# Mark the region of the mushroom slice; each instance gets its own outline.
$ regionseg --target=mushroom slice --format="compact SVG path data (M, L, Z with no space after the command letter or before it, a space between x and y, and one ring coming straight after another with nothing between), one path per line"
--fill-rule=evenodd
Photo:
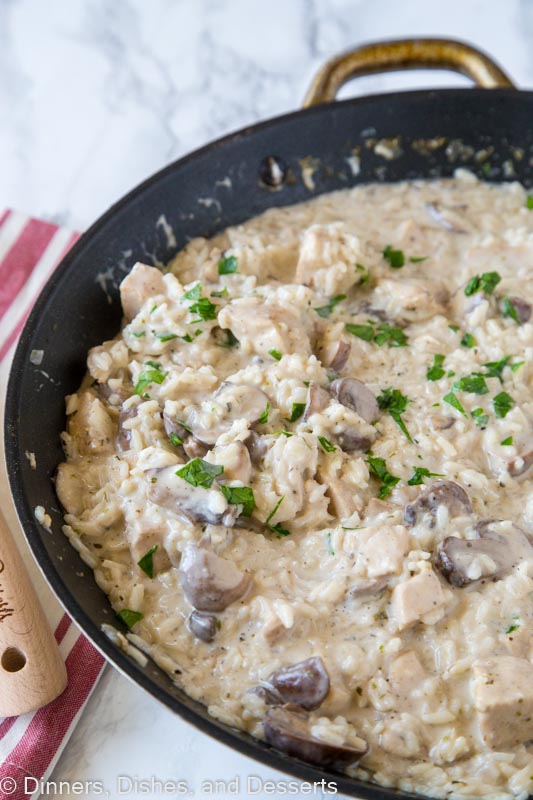
M133 406L126 410L120 410L118 418L118 429L116 441L118 452L124 452L130 449L131 437L131 430L124 427L124 422L137 416L138 410L138 406Z
M347 363L351 349L351 344L342 340L334 342L322 351L321 360L324 366L336 372L340 372Z
M353 764L363 757L368 752L368 744L357 736L351 744L336 745L318 738L312 734L312 724L307 715L294 706L278 706L269 709L264 721L264 732L266 741L273 747L291 756L321 767L330 767L341 769Z
M346 428L335 435L334 439L339 446L343 451L348 453L353 452L364 452L368 451L375 440L376 436L370 436L352 428Z
M307 400L302 419L306 421L314 414L323 410L330 402L330 396L328 392L318 384L312 381L309 386Z
M527 323L531 317L531 305L527 301L520 297L513 296L506 298L515 311L521 324ZM503 300L499 307L501 308L504 301Z
M458 484L452 481L437 481L421 492L415 501L406 505L404 509L404 521L409 526L415 526L421 516L430 515L430 527L434 526L438 509L442 504L446 506L450 517L458 516L472 513L472 508L468 496L463 488Z
M212 612L222 611L232 603L243 597L251 585L251 576L240 571L231 561L221 558L211 551L190 543L185 546L180 563L179 572L182 587L186 598L196 610Z
M332 395L344 406L354 411L363 419L370 424L376 421L380 415L378 403L374 395L367 387L364 383L354 378L342 378L332 382L329 388Z
M219 436L226 432L235 420L244 419L252 425L257 422L265 411L268 401L267 395L255 386L244 384L235 384L228 382L223 382L215 394L213 400L210 404L210 412L206 413L199 409L193 411L189 418L187 423L196 439L205 444L210 445L215 444ZM215 414L211 410L214 405L216 409Z
M254 466L258 466L268 450L268 446L264 438L253 430L249 430L247 438L244 440L244 444L249 453L251 462Z
M162 272L159 269L137 262L133 267L129 274L124 278L120 285L120 294L122 306L126 318L129 322L136 316L146 301L153 296L166 293L166 286Z
M163 411L163 421L165 432L169 438L175 434L182 442L183 450L189 459L197 458L201 458L208 452L208 448L204 444L198 440L178 421L171 416L168 412Z
M454 586L460 588L485 579L500 580L510 573L517 564L526 559L533 559L533 546L530 538L520 527L509 521L495 520L482 520L474 527L478 538L465 540L454 537L447 537L438 548L434 567Z
M511 477L519 477L525 474L530 469L533 464L533 443L530 442L523 452L519 453L516 457L510 460L508 466L508 472Z
M194 610L189 616L187 621L187 625L191 633L197 638L205 642L211 642L215 637L217 630L217 617L213 614L206 613Z
M267 690L268 698L264 701L270 704L279 704L292 703L306 710L314 710L320 706L330 691L330 680L324 664L320 657L311 657L311 658L277 670L270 675L263 687ZM272 701L277 696L278 700Z
M149 483L148 498L158 505L167 508L194 523L223 524L229 526L233 525L238 514L239 507L235 505L229 505L222 493L214 488L207 488L192 485L177 475L175 466L149 470L146 474Z

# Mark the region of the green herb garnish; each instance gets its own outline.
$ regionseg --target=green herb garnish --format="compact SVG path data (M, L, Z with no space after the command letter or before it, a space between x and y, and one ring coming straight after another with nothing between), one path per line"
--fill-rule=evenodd
M437 381L445 375L445 371L442 367L445 359L445 356L441 354L434 354L433 364L428 368L426 375L427 380L432 381Z
M499 361L493 362L488 362L482 365L485 369L484 377L497 377L502 384L502 376L503 371L506 366L511 366L512 370L514 365L509 365L508 363L511 357L512 356L506 356Z
M377 398L378 405L381 410L386 410L390 415L402 431L410 443L414 443L406 427L401 415L405 410L410 401L408 397L402 394L399 390L389 387L384 390Z
M412 477L408 481L408 485L421 485L423 482L423 478L438 477L443 477L443 475L441 474L431 472L429 469L422 467L413 467L413 473Z
M212 464L200 458L195 458L189 462L184 466L177 470L175 474L185 480L193 486L198 487L211 488L214 478L224 473L224 466Z
M259 424L264 424L268 422L269 413L271 406L270 407L270 402L267 402L266 405L265 409L259 418L258 421Z
M459 400L453 392L449 392L446 396L443 397L443 401L449 404L457 410L464 416L466 417L467 415L464 408Z
M151 369L142 371L140 374L134 389L134 393L140 396L142 396L145 390L151 383L162 384L167 374L166 372L162 372L158 367ZM150 364L155 362L147 362Z
M403 267L405 263L405 257L403 251L398 249L394 249L391 245L387 245L384 249L382 253L384 259L389 263L392 268L397 269Z
M375 332L373 327L371 325L357 324L347 323L344 328L350 333L359 338L369 342L373 340Z
M373 457L369 455L367 461L370 473L381 481L381 486L378 495L380 499L387 497L391 492L393 487L400 481L400 478L393 475L387 469L385 460L379 457Z
M519 325L523 324L522 323L517 310L510 298L506 296L503 299L501 304L502 316L505 317L510 318L515 321Z
M512 446L514 443L513 436L508 436L508 437L502 440L500 444L503 446Z
M407 345L408 338L402 329L398 327L392 327L384 322L383 324L379 325L377 329L378 333L376 334L374 339L375 343L379 345L388 344L389 347L402 347Z
M471 334L467 332L462 336L460 343L463 347L471 348L475 347L477 343L476 342L475 337Z
M285 536L290 535L290 531L282 527L279 523L275 525L271 525L270 521L274 516L285 498L283 495L278 501L266 519L264 524L271 530L276 533L280 536Z
M238 265L236 256L223 256L220 260L218 264L218 274L221 275L236 273Z
M216 319L217 310L217 306L211 302L208 298L203 297L189 307L189 311L192 313L197 314L202 321L207 321Z
M453 387L455 391L461 391L481 395L489 392L484 376L479 374L471 374L473 375L463 377L454 383Z
M501 392L495 396L492 401L495 414L497 418L505 418L508 413L515 404L514 399L506 392Z
M363 274L360 281L360 285L363 286L367 284L368 284L370 276L369 270L363 265L359 263L356 264L356 269L361 272L363 273Z
M317 438L320 444L326 453L330 453L335 452L337 448L327 438L323 436L318 436Z
M222 290L216 291L211 292L210 295L211 297L222 298L228 296L229 292L227 287L225 286Z
M157 339L163 343L174 339L178 338L178 335L170 332L165 332L163 333L154 333L154 335Z
M145 573L149 578L153 579L154 575L154 570L153 557L158 549L158 545L154 545L138 562L138 565Z
M173 445L173 446L178 447L182 445L183 441L176 433L172 432L168 435L169 442Z
M183 298L189 300L199 300L201 296L202 288L200 283L197 283L193 288L184 293Z
M280 361L282 357L282 355L279 351L275 349L272 349L268 351L269 353L275 360Z
M129 609L122 609L121 611L117 612L116 616L125 624L128 629L130 629L138 622L143 619L143 614Z
M317 307L314 309L320 317L324 318L328 318L331 312L337 304L346 298L346 294L340 294L330 298L326 306Z
M288 420L290 422L295 422L303 415L306 405L305 403L293 402L290 416Z
M489 417L482 408L475 408L471 413L472 418L474 419L477 426L483 429L487 425L489 421Z
M451 324L448 325L448 326L451 331L452 329L452 332L457 333L459 330L459 326Z
M488 294L492 294L497 284L501 281L501 277L498 272L492 271L493 272L488 272L475 276L469 280L464 290L465 296L470 296L479 291L483 291Z
M131 332L133 337L138 338L140 338L145 336L147 332L143 331L138 331L140 332Z
M429 256L424 256L426 257L410 257L409 261L414 264L421 263L427 260L428 260Z
M533 210L533 195L528 195L526 199L526 206L529 210Z
M328 554L328 555L333 556L335 555L335 551L333 549L331 541L331 531L327 531L325 536L326 540L326 546Z
M232 487L225 485L221 485L220 488L222 493L228 502L233 505L242 505L242 515L246 517L250 517L255 508L255 500L252 488L248 487Z

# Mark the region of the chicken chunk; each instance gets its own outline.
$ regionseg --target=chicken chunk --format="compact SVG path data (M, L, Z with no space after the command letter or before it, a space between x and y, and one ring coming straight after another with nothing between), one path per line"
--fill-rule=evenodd
M394 660L389 669L389 678L391 686L395 693L402 699L407 699L413 690L420 686L424 679L427 677L424 669L418 657L414 651L410 650L403 653Z
M268 304L258 297L235 299L219 312L218 319L219 326L223 329L229 329L239 341L242 349L248 352L254 352L266 357L275 349L282 354L299 352L304 356L310 355L311 349L309 338L297 311L272 304Z
M390 609L392 617L396 620L400 631L419 621L430 624L434 623L444 615L447 605L452 599L452 593L442 586L436 574L430 568L397 585L393 590Z
M365 571L366 575L371 578L401 573L404 558L409 550L409 538L406 528L400 525L393 526L381 526L360 531L358 538L361 542L357 557L357 567Z
M125 277L120 286L120 294L123 311L125 316L128 321L132 320L139 312L144 303L151 297L155 295L164 294L166 289L162 273L159 269L137 262L129 274Z
M345 292L362 279L363 273L356 268L356 264L362 260L359 239L346 231L343 223L332 223L327 225L312 225L305 231L302 239L295 277L295 282L304 284L326 296L332 296Z
M447 290L443 284L436 280L429 282L425 279L414 278L410 279L396 280L387 278L380 280L374 291L371 301L374 307L383 311L389 317L397 321L418 322L428 319L436 315L445 313L449 295Z
M116 433L116 427L103 402L90 391L80 393L78 400L77 410L70 419L69 430L70 435L75 439L79 452L86 455L101 455L113 453Z
M512 748L533 739L533 665L524 659L505 655L501 655L473 662L473 682L474 704L479 716L480 729L484 740L489 747L496 749Z
M144 525L138 520L133 523L129 523L126 530L126 535L129 542L131 554L136 564L150 551L157 546L157 550L152 554L154 570L154 576L171 568L171 563L167 553L164 547L162 531L156 527L151 528Z

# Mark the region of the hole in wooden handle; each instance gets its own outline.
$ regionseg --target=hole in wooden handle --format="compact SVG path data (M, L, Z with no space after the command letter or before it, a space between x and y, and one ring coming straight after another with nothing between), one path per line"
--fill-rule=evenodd
M24 653L15 647L8 647L2 654L1 661L0 661L2 668L7 672L14 673L23 669L26 664L26 657Z

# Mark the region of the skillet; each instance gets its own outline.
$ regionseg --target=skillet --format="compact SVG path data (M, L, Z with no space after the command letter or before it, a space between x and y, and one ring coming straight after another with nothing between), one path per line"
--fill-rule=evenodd
M533 184L533 92L518 91L505 74L488 56L461 42L436 39L418 39L371 44L334 58L319 71L304 102L304 109L243 129L180 159L141 184L105 213L80 239L64 259L40 295L22 333L13 362L6 400L5 447L11 490L30 548L55 594L90 639L112 664L168 707L206 733L245 754L306 781L334 781L341 792L363 798L416 798L410 793L386 789L285 757L265 744L208 716L206 708L184 695L153 662L143 668L116 647L100 630L103 622L122 627L88 569L80 576L80 558L61 532L62 516L52 483L56 467L63 458L59 436L65 425L64 396L76 390L84 374L87 349L118 333L121 317L118 284L137 260L156 265L165 264L193 236L213 234L273 207L302 202L322 193L362 183L451 176L457 167L467 167L480 177L494 181L519 180L527 187ZM355 75L419 67L453 69L471 77L479 88L412 91L333 102L340 86ZM43 505L52 518L52 534L44 531L34 519L35 506ZM393 158L385 158L375 151L375 143L384 141ZM30 359L31 350L43 350L42 364L36 366ZM38 469L31 469L24 451L34 451Z

